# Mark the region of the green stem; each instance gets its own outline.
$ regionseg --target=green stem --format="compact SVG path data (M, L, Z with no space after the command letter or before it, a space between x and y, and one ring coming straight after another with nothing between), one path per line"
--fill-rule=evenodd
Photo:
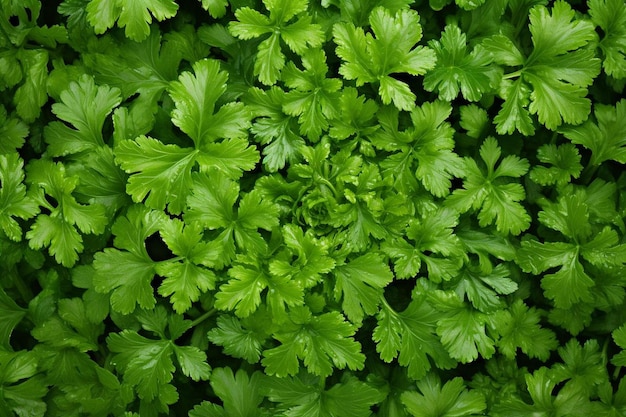
M211 309L192 321L190 328L191 326L191 328L195 327L216 313L218 311L214 308Z
M584 168L582 173L580 177L584 184L586 185L590 184L594 177L597 172L599 165L595 164L597 165L588 165Z
M522 70L521 69L514 72L507 74L502 77L502 79L508 79L515 78L521 76L522 72Z
M23 301L27 304L35 297L31 289L27 286L25 284L16 270L12 280Z

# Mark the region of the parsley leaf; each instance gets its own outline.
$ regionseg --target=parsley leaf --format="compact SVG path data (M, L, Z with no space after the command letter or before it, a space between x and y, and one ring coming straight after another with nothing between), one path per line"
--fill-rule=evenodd
M224 417L228 416L251 417L256 417L262 415L262 408L260 407L263 397L260 392L262 387L261 383L265 381L260 372L254 372L251 377L243 370L238 370L234 375L231 368L218 368L213 371L211 377L211 386L216 395L221 399L223 405L221 406L206 401L195 407L189 413L189 417Z
M600 104L596 105L594 109L594 114L596 121L588 120L581 126L571 127L565 127L560 130L572 143L583 146L592 152L589 163L593 166L597 166L608 160L613 160L625 164L626 162L626 128L623 121L626 116L626 100L621 99L614 107Z
M300 367L298 359L302 360L307 370L313 374L320 376L328 376L333 372L333 368L357 370L363 368L365 357L361 352L361 344L354 340L355 327L344 319L342 315L335 311L314 316L307 307L295 307L289 313L289 320L282 326L281 330L272 336L282 344L264 351L262 362L268 375L275 375L279 377L297 374Z
M411 114L411 120L412 126L403 131L398 129L399 119L397 110L388 108L379 114L379 118L382 128L372 136L372 142L374 146L392 153L380 164L383 169L383 175L392 177L394 186L401 192L407 192L411 189L416 187L415 178L419 179L426 190L439 198L448 195L453 177L461 176L464 164L460 157L453 151L455 143L453 137L454 131L447 120L452 111L451 104L441 101L423 103L420 107L412 107Z
M428 294L429 300L434 307L441 312L441 317L437 323L437 333L441 338L441 342L448 351L451 357L465 363L472 362L480 355L485 358L489 358L495 353L494 340L486 334L486 327L490 318L485 314L470 307L460 299L458 295L451 291L437 290Z
M581 261L581 257L594 265L601 266L621 265L626 259L626 245L620 244L617 233L607 226L594 235L589 219L589 207L581 191L574 194L561 196L557 203L548 203L539 214L539 221L546 226L563 234L570 242L539 242L535 240L522 241L522 247L518 252L517 261L524 271L530 271L537 274L560 265L558 272L544 275L541 284L547 297L553 300L557 308L568 308L578 301L591 301L590 288L594 286L594 282L586 271Z
M588 340L581 346L576 339L572 339L557 350L564 363L557 363L551 369L551 378L560 383L566 381L562 386L561 391L571 390L578 393L584 397L588 397L594 394L597 386L605 382L608 378L604 356L596 340Z
M407 308L401 312L396 312L384 299L382 306L377 315L377 325L373 332L372 337L376 344L376 349L382 360L388 363L397 358L399 364L406 367L409 377L418 380L422 379L432 367L430 357L438 368L447 369L454 366L456 362L451 358L443 346L436 332L436 326L440 316L440 312L434 309L425 299L424 295L415 295Z
M472 101L477 101L494 87L500 75L497 68L491 65L492 61L491 54L480 45L476 45L471 53L467 54L466 36L457 26L447 25L441 35L441 39L429 41L429 45L437 55L437 64L434 69L428 72L424 78L424 88L428 91L437 91L441 99L451 101L457 97L460 91L465 99Z
M0 104L0 137L2 137L2 141L0 143L0 155L11 153L22 147L29 132L28 126L20 120L9 116L4 106Z
M483 415L483 412L486 408L485 398L478 392L471 392L464 388L464 383L461 377L455 378L447 382L442 386L438 378L431 373L427 377L422 379L417 382L417 387L420 392L413 392L409 391L405 392L401 395L402 402L412 416L419 417L437 417L474 416Z
M38 371L38 360L37 356L34 352L25 351L13 352L0 350L0 404L7 416L20 415L36 417L43 417L47 409L47 404L44 398L48 392L45 381L36 375Z
M593 406L585 396L581 396L578 392L570 390L560 390L556 396L551 395L558 383L550 377L550 372L545 366L531 374L526 374L525 378L528 392L533 403L529 404L516 397L513 397L493 406L492 414L497 417L524 416L536 414L552 413L556 415L579 417L587 416L594 412Z
M423 263L426 265L428 277L432 282L440 282L444 280L448 280L456 275L461 267L463 256L463 251L458 238L453 232L454 227L458 225L458 214L451 209L443 209L425 212L420 218L410 219L404 237L384 242L380 249L390 256L393 261L395 274L399 278L411 278L418 275Z
M296 163L301 155L300 151L306 142L299 135L299 129L295 117L286 115L283 110L283 104L285 100L285 92L277 87L272 87L266 91L254 87L250 89L246 103L256 119L249 130L254 134L257 141L264 145L262 152L264 156L263 161L264 166L271 172L275 172L285 167L287 163Z
M236 177L244 170L252 169L257 161L257 153L242 136L249 124L247 115L241 103L226 103L215 112L217 100L226 92L226 73L219 70L219 62L212 60L201 60L193 65L195 76L188 72L181 74L178 82L173 82L170 93L176 107L172 113L172 121L192 138L195 148L163 143L157 139L141 136L135 140L124 140L115 149L116 159L122 168L131 175L128 181L127 190L136 202L143 201L151 208L164 209L167 205L170 212L179 214L183 209L192 184L191 173L197 162L203 172L212 167L222 170L231 176ZM227 140L216 142L219 137Z
M235 15L237 20L230 23L229 28L231 33L240 39L248 40L271 34L258 45L258 53L254 65L254 73L264 85L273 85L280 77L280 72L285 65L285 56L281 50L280 40L284 41L292 52L302 56L307 49L319 47L324 39L324 35L319 24L313 24L310 14L299 17L294 22L288 23L297 15L307 10L308 6L308 0L264 0L263 4L269 12L269 17L249 7L243 7L236 10Z
M97 292L105 294L111 292L111 306L113 310L126 314L133 312L137 304L144 308L153 308L156 303L151 282L156 272L154 263L148 254L145 245L145 240L160 229L165 220L164 213L154 211L140 205L134 205L129 208L125 216L119 217L113 225L112 231L115 236L114 242L115 248L106 248L101 252L96 253L94 257L94 267L96 272L93 278L94 287Z
M393 103L399 110L409 110L414 107L415 96L407 84L392 77L396 73L407 73L413 75L422 75L435 67L436 55L430 48L415 45L422 37L422 30L418 13L412 10L402 10L392 13L383 7L377 7L372 10L369 19L373 35L349 23L337 23L333 30L334 40L338 47L336 53L343 61L339 69L340 74L349 80L356 80L358 86L368 83L379 83L378 91L384 104Z
M4 290L0 288L0 346L7 351L12 349L10 341L12 333L16 327L26 315L27 311L19 306Z
M612 333L612 337L614 341L622 350L622 351L615 355L611 358L611 362L617 366L626 366L626 325L623 325L616 329Z
M228 274L232 279L220 287L219 291L215 297L215 307L226 310L235 310L235 314L240 317L247 317L257 309L261 302L261 293L267 289L265 304L269 307L275 317L284 315L286 306L293 307L303 304L303 290L298 284L287 276L278 277L269 273L265 265L261 261L250 256L243 255L236 258L235 265L228 270Z
M196 151L191 148L181 148L176 145L164 144L157 139L144 136L140 136L134 140L124 140L115 149L116 160L124 171L130 174L126 187L127 193L131 195L136 203L144 201L148 207L163 210L166 206L171 213L180 213L184 207L185 201L191 181L191 170L196 162Z
M30 163L27 169L27 181L40 189L37 198L38 204L48 210L51 214L40 214L26 235L31 248L38 249L49 246L49 253L54 256L57 262L67 267L73 266L78 259L78 254L82 252L84 248L82 235L78 232L94 234L102 234L108 222L104 206L97 204L84 205L77 202L72 194L79 181L79 177L66 175L65 167L60 163L55 163L48 160L40 159ZM54 201L49 203L44 196L43 191Z
M514 359L518 348L523 352L529 356L538 358L542 360L547 360L550 354L557 346L557 341L554 333L549 329L541 327L540 323L543 312L533 307L528 308L523 301L518 299L507 309L499 310L495 315L493 327L500 336L496 341L499 351L509 359Z
M249 118L242 103L233 102L224 104L217 109L218 100L226 93L228 73L220 70L219 61L204 59L193 64L194 74L183 72L176 81L171 84L169 93L176 106L172 113L172 122L190 137L194 142L196 149L207 150L208 145L220 138L228 139L245 137L246 130L249 126Z
M525 199L525 192L521 184L511 182L507 177L516 178L520 177L528 171L529 165L528 161L513 155L504 156L496 169L496 165L501 156L501 150L496 140L492 137L488 137L480 147L480 155L486 166L487 172L480 168L473 158L464 158L465 168L466 173L463 188L455 190L446 200L446 205L454 208L463 213L471 209L479 211L478 217L480 226L484 227L495 222L496 227L499 232L517 235L528 228L531 220L525 208L518 202Z
M484 43L485 47L494 54L495 61L506 65L523 66L520 70L504 76L505 82L501 84L501 95L506 100L495 119L498 134L511 133L516 129L525 135L533 135L534 129L529 114L537 114L539 121L549 129L554 130L563 123L579 124L585 120L590 112L591 103L587 96L587 88L600 71L600 60L595 58L593 50L585 47L597 37L592 23L582 19L574 19L576 13L566 1L556 1L553 6L551 12L543 5L537 5L530 10L530 30L534 47L531 54L524 60L518 48L509 39L502 35L497 35ZM507 80L520 76L513 83Z
M153 16L157 21L162 21L175 16L179 6L172 0L116 0L112 1L104 0L91 0L86 7L87 17L88 21L94 28L96 34L101 34L112 27L116 21L120 28L125 28L125 35L129 38L135 41L141 41L147 38L150 32L150 25Z
M576 147L571 144L566 144L558 146L551 144L546 144L538 148L537 153L537 158L541 162L553 165L549 167L537 165L530 172L530 179L541 185L553 185L562 186L568 184L572 178L578 178L582 172L581 157Z
M302 374L294 377L278 378L274 377L268 378L265 382L264 390L269 400L278 404L277 409L286 416L297 417L322 417L336 415L341 415L347 417L366 417L371 415L371 407L381 401L384 397L380 391L366 383L360 381L353 377L347 378L340 383L334 385L328 389L324 388L323 381L306 374Z
M328 129L330 119L336 117L338 113L337 104L339 97L339 91L343 85L340 79L326 78L328 68L324 51L320 49L312 49L305 52L302 57L302 63L305 69L304 71L299 70L292 62L288 62L282 74L283 83L292 89L283 98L283 111L290 116L297 116L300 127L300 133L313 140L318 140L323 131Z
M206 173L194 174L191 192L187 202L188 208L185 213L185 220L189 222L199 222L205 229L216 230L215 243L219 242L221 255L219 265L229 265L235 255L235 243L240 249L262 254L268 246L258 229L270 230L278 224L278 207L264 198L258 190L253 190L239 199L239 189L239 185L218 171L210 175ZM235 203L239 200L238 208L234 210Z
M330 243L326 240L316 238L312 230L307 230L306 233L299 227L292 224L288 224L283 227L283 236L285 247L284 251L269 262L269 270L271 274L282 277L287 276L303 288L310 288L316 285L321 279L323 275L333 270L336 265L336 260L330 256Z
M499 264L488 273L482 270L477 270L471 265L467 265L452 282L455 284L455 291L461 298L465 295L472 305L478 310L485 313L490 313L503 307L503 298L498 295L507 295L515 292L518 288L517 283L510 279L510 271L505 265Z
M348 261L346 264L337 266L333 272L336 279L334 294L337 301L343 297L342 308L346 315L352 322L360 323L366 315L372 315L376 313L385 287L393 280L393 275L390 269L383 261L382 256L370 253Z
M165 297L169 296L175 311L181 314L190 308L193 302L197 301L202 293L215 288L216 277L213 271L204 267L214 265L209 244L202 241L203 233L202 227L196 223L192 223L185 226L183 222L176 219L172 219L161 224L159 232L164 242L177 258L168 261L162 262L155 266L155 271L164 278L158 289L159 294Z
M237 358L242 358L251 363L255 363L259 362L265 336L260 332L255 330L253 325L256 317L253 315L248 319L241 320L235 317L224 315L220 315L217 319L217 326L208 332L208 338L213 343L224 347L224 353Z
M592 22L602 30L604 34L598 45L603 55L603 68L607 74L617 79L622 78L626 78L626 6L623 1L617 0L589 0L588 5Z
M59 121L51 122L45 129L44 134L48 145L47 152L53 157L79 153L97 148L105 145L102 130L105 120L114 108L120 104L121 100L119 89L103 86L96 86L92 77L85 75L79 81L70 83L69 88L61 92L60 101L52 105L52 111L60 119L72 125L74 129Z
M152 400L159 397L168 397L166 403L173 399L172 394L176 395L175 387L169 385L176 369L172 360L172 354L174 354L183 373L194 380L203 380L208 379L210 372L210 367L206 362L206 355L197 348L189 346L178 346L170 340L164 339L157 340L147 338L132 330L124 330L119 333L112 333L107 338L107 345L114 354L112 360L114 364L124 375L124 381L136 387L140 398L147 400Z
M11 153L4 155L0 153L0 226L2 230L8 238L14 241L20 241L22 238L22 228L15 218L24 219L29 219L35 216L39 212L39 208L32 196L28 195L24 183L24 163L17 153Z

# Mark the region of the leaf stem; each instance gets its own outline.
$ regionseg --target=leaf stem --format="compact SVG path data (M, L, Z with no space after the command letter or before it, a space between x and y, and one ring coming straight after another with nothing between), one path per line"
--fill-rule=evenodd
M35 297L32 291L23 281L17 271L13 277L12 281L23 300L27 304Z
M584 168L582 173L580 177L582 181L585 185L589 185L590 184L598 169L600 165L598 164L594 164L596 165L588 165Z
M502 77L502 79L509 79L513 78L518 77L522 74L522 69L515 71L511 73L507 74Z
M215 308L211 308L211 309L192 321L190 326L191 328L195 327L216 313L217 311Z

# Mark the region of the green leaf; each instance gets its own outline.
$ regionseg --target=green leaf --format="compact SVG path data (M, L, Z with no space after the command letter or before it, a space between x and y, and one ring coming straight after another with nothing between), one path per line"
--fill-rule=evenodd
M592 22L602 30L604 35L598 44L603 56L603 66L605 73L617 79L626 78L626 6L623 1L617 0L589 0L588 5Z
M249 127L249 117L242 103L228 103L216 109L218 100L226 92L228 73L220 70L220 65L218 61L205 59L193 63L194 74L185 71L178 77L178 81L171 83L169 93L176 106L172 113L172 122L192 138L197 149L206 151L206 146L218 139L227 138L241 138L246 136L246 131Z
M488 321L488 316L468 306L453 292L444 292L439 290L429 295L429 299L434 308L442 312L442 316L437 323L437 333L441 338L441 342L452 358L456 359L464 363L468 363L477 359L479 354L485 358L489 358L495 353L494 340L486 334L486 325Z
M613 160L623 164L626 163L626 127L623 122L626 117L626 100L621 99L614 107L600 104L596 105L594 109L595 122L591 120L586 121L583 125L574 127L565 127L560 130L572 143L583 146L592 152L591 158L589 162L593 166L597 166L606 161Z
M159 294L165 297L169 296L175 311L180 314L188 310L200 297L204 293L215 288L216 277L214 272L202 266L213 266L206 255L210 250L207 243L202 241L203 233L202 227L195 222L184 227L184 222L174 219L163 223L159 231L163 240L174 255L178 255L178 259L160 263L155 266L155 271L164 278L158 289Z
M371 407L383 400L384 394L372 386L353 378L347 378L340 383L334 385L328 389L324 389L317 379L305 374L301 377L269 378L265 381L264 389L269 400L279 404L277 409L284 410L285 416L304 416L319 417L337 415L349 417L366 417L371 415Z
M525 378L528 391L533 404L528 404L520 399L513 397L494 405L492 412L495 417L528 416L535 414L540 414L552 413L555 415L579 417L587 416L594 412L593 404L588 400L586 396L581 396L580 393L572 390L562 390L555 396L551 395L558 383L550 377L549 369L543 367L531 374L526 374Z
M601 351L597 341L593 339L587 341L581 346L576 339L571 339L566 344L558 349L559 354L564 363L556 363L551 369L551 378L560 383L566 381L560 390L566 391L570 390L578 393L584 397L591 396L596 391L596 387L606 381L608 377L604 355Z
M195 381L208 380L211 373L211 368L206 361L207 360L206 353L194 346L180 346L174 345L174 352L183 374Z
M363 368L365 357L361 352L361 345L352 338L356 330L353 325L345 321L342 315L335 311L315 316L305 307L296 307L289 312L289 320L278 333L272 336L281 343L278 347L264 350L262 362L268 375L275 375L280 377L297 374L299 369L299 359L303 361L305 368L314 375L327 376L333 372L333 368L357 370Z
M45 381L36 376L38 363L37 355L31 351L22 351L16 352L4 351L0 351L0 385L2 392L0 395L0 404L4 407L1 412L3 416L13 417L14 415L32 417L43 417L47 409L47 404L44 399L48 392L48 388Z
M283 71L282 77L285 84L292 89L283 98L283 111L290 116L298 116L298 121L300 125L300 132L313 140L318 140L323 130L328 130L330 120L338 115L337 103L339 96L338 90L342 87L342 82L337 79L325 78L328 71L325 53L320 49L313 49L304 53L302 60L305 71L299 70L292 62L288 63Z
M257 141L263 145L263 165L270 172L275 172L285 167L286 163L295 163L300 157L300 150L304 145L304 141L299 135L299 130L295 118L287 115L283 111L283 104L285 100L285 92L277 87L272 87L267 91L252 87L249 91L249 95L246 103L256 118L250 130L255 136Z
M494 87L499 76L497 68L491 65L492 61L491 54L480 45L475 46L471 53L467 54L466 36L457 26L447 25L441 35L441 39L429 41L429 45L434 51L437 57L437 64L434 69L426 74L424 80L424 88L431 92L437 90L440 98L447 101L451 101L457 97L460 91L465 99L472 101L477 101Z
M216 395L221 399L223 405L220 406L206 401L199 405L189 412L189 417L224 417L229 416L252 417L259 416L261 402L263 401L263 396L260 394L262 378L262 374L258 372L254 372L251 377L243 370L238 370L235 375L230 368L218 368L214 370L211 379L211 386Z
M0 346L8 351L11 350L11 337L12 333L17 326L26 315L26 310L20 307L4 290L0 288Z
M259 362L261 355L263 338L256 332L243 326L241 321L235 317L224 315L220 315L217 319L217 326L208 332L208 338L213 343L224 347L224 353L237 358L242 358L251 363L255 363Z
M0 142L0 155L9 154L14 152L18 149L22 147L29 132L28 125L18 119L9 116L4 106L0 104L0 137L3 139Z
M49 56L48 51L41 49L21 49L17 54L24 70L24 82L18 87L13 96L13 101L16 107L16 110L21 119L28 123L32 122L39 117L43 105L47 102L48 98L46 88L46 84L48 77L48 70Z
M239 185L219 172L215 172L211 175L202 172L193 176L193 186L188 202L188 209L185 214L185 220L189 222L198 222L207 229L220 231L223 240L224 264L230 264L234 255L235 242L239 248L261 253L266 249L267 243L259 232L259 229L269 230L278 225L278 209L274 204L264 199L258 191L254 190L242 197L239 201L237 210L234 206L239 196Z
M505 80L515 77L521 77L512 82L508 81L501 83L501 95L506 101L495 119L498 134L511 133L516 129L525 135L531 135L535 132L529 114L537 114L539 122L554 131L563 123L580 124L589 116L591 102L586 96L588 87L600 71L600 60L596 58L593 50L585 47L597 38L593 25L589 20L575 18L575 12L566 1L556 1L551 10L541 4L531 8L529 13L530 23L529 27L534 48L526 60L520 62L519 52L510 40L505 40L502 35L498 35L485 43L486 48L494 53L495 60L509 66L522 65L522 69L504 76Z
M5 155L0 154L0 226L8 238L14 241L20 241L22 238L22 228L15 218L24 219L30 219L40 211L33 198L27 194L25 185L23 184L24 178L24 163L17 153L10 153Z
M523 270L538 274L548 269L560 266L562 267L555 273L547 274L543 276L541 283L547 297L554 300L555 306L562 308L569 308L574 302L585 301L591 301L590 289L595 284L585 271L578 258L578 248L573 244L558 242L550 242L540 243L536 241L523 241L517 260Z
M58 301L58 316L66 323L63 327L72 329L73 337L67 332L56 332L44 323L40 328L48 327L47 331L51 338L57 346L74 346L77 342L83 349L96 350L98 346L98 339L102 334L104 330L104 325L100 322L93 322L88 319L88 315L89 305L79 298L74 298L70 299L62 299ZM59 337L63 333L65 333L63 337Z
M373 34L367 33L361 28L356 28L352 23L337 23L333 30L334 41L338 45L336 53L343 61L339 69L340 74L349 80L356 80L358 86L368 83L379 82L379 93L384 104L393 103L399 110L409 110L414 106L415 96L410 90L408 85L391 77L394 73L407 73L413 75L422 75L435 67L436 55L430 48L416 45L422 37L419 13L412 10L399 10L395 14L382 7L372 9L369 20Z
M416 296L405 310L401 312L395 312L385 301L377 315L377 325L373 332L372 338L376 343L376 349L382 360L388 363L397 358L399 364L406 367L410 378L417 380L422 379L432 367L429 357L433 360L437 367L444 369L452 368L455 363L444 348L436 332L436 326L441 314L429 305L422 296Z
M121 101L120 92L117 88L111 88L107 86L96 86L92 77L85 75L79 81L70 83L67 89L60 93L60 101L52 105L52 111L60 119L74 127L70 127L64 123L57 121L52 122L45 127L44 135L48 144L47 152L53 157L79 153L106 145L102 133L102 128L107 117Z
M505 80L501 81L500 94L505 101L501 109L493 120L496 125L496 131L501 135L513 133L516 130L526 136L532 136L535 132L535 126L527 109L530 99L531 90L520 78L512 82Z
M479 392L465 390L463 379L459 377L453 379L447 382L442 386L438 378L431 373L429 376L417 382L418 392L405 391L401 396L402 402L412 416L419 417L443 417L472 416L484 415L482 412L486 409L485 399Z
M126 215L118 218L113 226L112 231L115 236L114 244L116 248L106 248L101 252L96 253L94 257L94 267L96 271L93 281L95 290L100 293L111 293L111 309L127 315L134 311L137 304L146 309L154 307L156 302L151 284L153 278L156 272L154 263L148 254L144 243L146 239L157 231L165 221L165 217L163 213L147 209L143 206L136 205L130 207Z
M132 40L139 42L147 38L150 32L150 25L153 16L158 22L175 16L179 6L172 0L117 0L113 1L101 0L91 0L86 8L88 21L93 26L97 34L101 34L111 27L117 21L119 28L125 28L125 35Z
M527 160L511 155L502 158L497 168L496 165L501 156L501 150L496 140L492 137L488 137L480 147L480 155L487 168L486 174L478 165L474 159L465 158L466 177L463 188L455 190L446 201L446 205L454 208L463 213L471 209L479 210L478 218L481 228L494 223L499 232L517 235L529 227L531 219L526 210L519 201L525 200L525 190L519 183L511 182L507 177L516 178L520 177L528 171L529 165Z
M444 280L448 280L456 275L460 269L463 257L463 252L458 239L453 232L458 223L458 214L451 209L444 209L428 211L419 218L410 219L404 238L382 243L381 249L393 259L396 276L400 278L411 278L419 274L422 264L425 263L428 271L428 278L435 283Z
M582 172L581 157L576 147L570 144L566 144L559 146L547 144L538 148L537 153L537 157L540 162L552 165L551 167L537 166L533 167L530 173L531 180L543 186L554 185L562 186L567 184L574 178L578 178Z
M310 288L317 284L321 279L323 275L330 272L335 268L336 262L329 254L330 250L328 242L324 240L317 240L310 228L305 234L300 227L292 224L288 224L283 227L283 237L285 244L288 249L288 258L280 260L278 256L270 261L269 266L270 273L277 276L288 276L304 288Z
M298 16L292 23L293 18L308 9L308 0L291 1L287 0L264 0L263 4L269 12L269 17L249 7L243 7L236 10L235 15L238 21L232 21L229 26L230 32L235 36L241 39L246 40L257 38L269 33L271 35L258 45L258 52L254 65L254 74L258 76L260 81L266 85L274 85L280 76L280 72L285 65L285 57L281 49L280 40L284 42L290 50L299 55L303 55L307 49L319 47L324 39L324 35L320 26L312 23L311 16L307 15Z
M78 255L84 249L82 236L79 232L95 234L103 233L108 220L103 206L96 204L85 205L78 203L72 194L78 183L79 177L66 175L65 167L60 163L54 163L48 160L42 159L31 162L27 168L27 181L39 188L38 203L50 211L50 215L40 214L26 235L31 248L38 249L48 246L50 255L54 256L57 262L67 267L73 266L78 259ZM49 203L43 196L43 192L53 198L54 204Z
M514 359L518 348L527 355L544 361L548 359L550 354L557 346L557 341L554 333L549 329L541 327L541 311L533 307L528 308L523 301L518 299L508 309L498 311L495 315L494 326L495 330L499 333L500 337L496 342L499 351L510 359Z
M130 330L123 330L122 332L109 334L107 338L107 345L114 354L112 360L118 370L123 373L125 382L137 387L138 396L145 400L152 400L158 397L161 389L171 381L175 367L171 357L173 350L173 342L166 340L154 340L146 338Z
M473 138L480 138L489 126L489 119L486 110L474 104L464 106L460 107L460 115L461 119L460 122L461 127L467 131L467 135Z
M210 13L212 17L217 18L221 18L226 14L226 10L228 5L228 0L201 0L202 4L202 7Z
M426 102L422 106L412 108L411 115L412 127L402 131L398 131L398 112L394 110L388 110L380 116L382 129L372 136L372 142L376 147L393 153L381 163L384 176L387 171L394 179L394 185L403 193L410 181L417 177L428 191L439 198L448 195L454 177L461 176L463 168L463 160L453 151L455 143L453 139L454 131L447 120L452 110L450 104L442 101Z
M344 87L340 97L338 118L334 119L330 128L329 133L331 137L342 140L354 135L360 138L364 136L368 136L374 132L379 128L375 121L375 116L378 110L378 106L375 101L358 94L358 90L353 87Z
M515 292L518 288L517 283L509 278L510 274L509 269L502 264L499 264L488 274L482 271L474 271L469 267L462 270L458 277L455 278L458 282L454 291L460 296L466 295L471 304L478 310L485 313L491 313L503 306L503 298L498 295L507 295Z
M364 255L349 261L344 265L338 266L334 269L333 273L336 278L334 294L337 301L343 297L342 308L346 315L352 322L360 323L366 315L372 315L376 313L385 287L393 280L393 275L390 269L383 261L382 256L371 253Z
M626 366L626 325L622 325L622 326L612 332L612 337L614 341L622 350L621 352L615 355L611 359L612 363L617 366Z
M236 260L235 265L228 270L228 275L232 278L226 284L222 285L215 297L215 304L217 308L227 310L235 310L236 315L240 317L246 317L253 313L259 306L261 302L261 293L267 289L266 304L276 316L284 314L286 306L293 307L303 304L303 293L302 288L288 277L278 277L272 276L261 263L250 258L241 257Z

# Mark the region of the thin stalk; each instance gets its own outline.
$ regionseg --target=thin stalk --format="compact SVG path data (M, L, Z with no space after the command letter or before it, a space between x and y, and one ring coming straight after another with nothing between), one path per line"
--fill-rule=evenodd
M192 328L197 326L216 313L218 311L214 308L211 309L192 321L190 328L191 327Z

